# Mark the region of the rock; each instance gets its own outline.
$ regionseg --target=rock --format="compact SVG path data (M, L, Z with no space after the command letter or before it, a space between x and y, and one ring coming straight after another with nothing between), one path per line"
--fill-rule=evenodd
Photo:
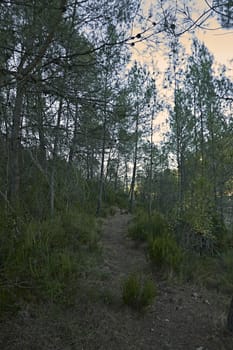
M192 296L194 299L198 299L199 298L199 294L195 292L194 293L193 291Z

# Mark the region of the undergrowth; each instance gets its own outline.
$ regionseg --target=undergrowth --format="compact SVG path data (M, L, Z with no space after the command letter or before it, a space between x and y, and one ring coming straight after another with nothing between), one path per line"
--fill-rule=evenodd
M159 213L155 212L150 216L144 211L140 211L135 217L132 223L129 228L128 233L131 238L137 241L146 241L152 238L166 234L168 234L170 230L168 223L164 217Z
M144 278L138 274L132 273L125 279L122 285L122 297L124 304L125 304L131 307L136 310L140 311L144 309L152 303L156 295L156 289L154 284L153 281L147 278L142 279Z
M171 235L165 234L167 235L160 236L150 240L148 244L148 253L150 260L155 267L162 269L166 272L170 273L177 272L181 265L183 257L183 253L181 249L176 242L176 241Z
M150 260L154 266L167 272L177 271L181 263L182 259L182 250L178 245L174 237L172 236L170 227L167 221L163 215L155 211L150 217L145 211L140 211L135 217L129 229L128 233L131 238L137 241L146 241L147 245L147 249Z
M150 217L145 211L141 210L135 216L129 228L128 235L134 240L138 242L146 242L146 252L153 267L157 268L167 277L174 277L182 283L190 282L226 293L232 293L233 287L233 236L223 228L219 226L218 231L216 235L218 239L218 249L216 255L210 256L204 254L200 255L194 250L187 250L179 244L179 240L175 237L186 233L185 228L190 229L190 225L184 227L184 230L179 230L178 234L173 234L171 227L163 216L158 213L153 213Z
M28 219L16 218L9 214L1 213L0 220L0 284L1 288L0 293L0 308L2 311L12 309L14 304L16 305L20 299L33 300L48 300L65 303L72 299L72 291L82 271L88 269L87 265L92 263L91 256L94 256L98 251L99 230L95 218L88 214L75 212L70 210L54 217L54 218L41 221L34 219Z

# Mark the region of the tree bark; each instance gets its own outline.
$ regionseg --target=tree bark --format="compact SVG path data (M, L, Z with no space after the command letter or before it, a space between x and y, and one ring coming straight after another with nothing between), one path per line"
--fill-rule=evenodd
M150 129L150 158L149 175L149 184L148 188L149 192L148 197L149 195L148 212L150 217L152 213L152 180L153 162L153 128L154 114L154 110L152 110L151 122Z
M42 97L39 95L38 94L37 103L38 122L39 146L39 155L38 159L40 163L43 166L41 167L46 166L46 142L44 128L44 108L43 108L45 103L43 103Z
M136 173L138 153L138 136L139 118L139 112L137 111L136 121L135 130L135 134L136 138L135 140L134 157L133 170L131 183L130 190L129 207L129 211L132 212L133 210L134 203L135 189L136 177Z
M21 139L21 125L23 102L23 88L22 84L18 81L16 89L16 95L15 104L13 112L12 129L11 139L10 160L10 186L9 190L10 194L10 200L12 204L17 204L19 200L20 178L20 161Z
M103 128L103 136L102 143L101 162L101 168L100 175L99 190L97 204L96 215L99 215L102 205L103 188L104 184L104 168L105 156L106 138L106 122L107 124L106 116L106 112L104 112L105 114Z
M118 176L120 164L120 157L118 152L118 154L117 165L115 174L114 185L114 190L117 191L118 187Z
M69 156L68 160L69 164L72 164L73 162L74 155L77 139L78 123L78 104L76 104L75 114L74 127L73 137L71 143L70 149L69 152Z
M60 99L58 111L57 123L55 129L54 143L53 152L52 167L51 171L50 184L50 208L51 216L55 215L54 214L55 204L55 183L56 169L56 165L58 146L58 142L59 136L58 134L60 126L62 113L63 104L63 100L61 99Z
M230 332L233 332L233 297L232 297L228 313L227 322L227 327Z

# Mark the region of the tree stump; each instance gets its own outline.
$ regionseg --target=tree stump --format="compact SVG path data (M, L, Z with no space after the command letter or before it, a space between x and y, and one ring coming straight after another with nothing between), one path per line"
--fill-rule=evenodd
M233 332L233 297L232 297L229 310L227 320L227 327L230 332Z

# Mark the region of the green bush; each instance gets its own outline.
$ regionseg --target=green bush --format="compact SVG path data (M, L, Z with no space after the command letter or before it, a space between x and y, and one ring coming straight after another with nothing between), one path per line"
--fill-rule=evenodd
M124 304L125 304L137 310L141 310L150 305L153 301L156 295L156 289L154 283L149 279L144 280L139 276L136 274L130 274L125 280L123 283L122 288L122 297Z
M147 230L148 222L148 218L146 214L138 216L137 216L129 227L128 232L129 237L137 241L143 241L147 240L148 234Z
M0 292L0 315L4 312L11 311L9 312L13 312L17 311L18 308L16 304L16 297L15 292L12 287L8 285L4 286L3 284L3 280L2 282L0 278L1 285Z
M22 280L26 285L27 289L40 294L41 298L49 296L53 299L59 296L68 281L79 272L78 260L75 255L69 247L69 243L65 231L60 224L60 220L53 220L40 223L32 220L24 229L13 243L13 247L8 251L8 255L5 266L5 273L10 281L18 280L20 285Z
M183 254L183 258L181 266L180 265L179 276L181 281L188 282L192 281L199 285L204 286L208 285L214 287L218 287L219 283L219 279L217 276L219 268L218 265L218 259L213 257L205 256L199 256L194 253L188 251Z
M172 271L178 271L178 269L182 261L183 256L181 248L178 246L176 241L171 235L167 234L166 235L157 237L150 240L148 244L148 249L149 257L152 263L158 267L159 269L164 268L167 270Z
M198 285L203 286L210 289L215 289L224 293L228 294L232 294L233 286L233 250L232 248L217 256L197 256L196 254L189 252L184 252L182 262L179 267L179 274L178 276L181 282L193 282Z
M63 228L65 232L66 236L72 237L72 240L69 240L73 247L76 241L77 246L83 245L87 245L92 250L98 247L99 233L99 228L95 217L85 213L78 213L74 210L66 213L62 215L61 219Z
M155 237L168 234L170 230L166 219L159 213L154 212L152 216L150 216L145 212L140 212L136 217L133 222L129 229L128 233L131 238L138 241L145 241Z
M221 273L220 278L222 287L228 292L228 291L233 290L233 248L231 248L221 254L220 259L220 263Z
M121 208L127 208L128 202L128 193L124 192L123 189L118 189L116 192L116 189L110 184L108 184L105 190L104 197L104 202L105 206L109 207L110 206L115 206Z
M228 249L228 247L230 247L232 243L231 240L232 238L230 232L228 232L227 228L224 222L224 220L218 215L216 214L212 216L211 229L211 233L215 239L216 246L216 250L217 248L218 252L222 252Z
M81 270L88 268L86 263L90 261L89 257L98 247L99 234L97 225L94 217L86 214L79 213L75 215L75 210L47 220L40 221L33 219L23 222L22 218L16 220L13 216L7 215L0 215L0 221L2 224L0 227L0 284L5 286L4 292L1 299L3 300L1 307L4 310L4 304L8 303L6 296L8 292L12 299L20 297L30 298L34 294L38 299L48 298L54 301L69 299L69 295L65 296L66 290L71 290L70 285L76 282Z

